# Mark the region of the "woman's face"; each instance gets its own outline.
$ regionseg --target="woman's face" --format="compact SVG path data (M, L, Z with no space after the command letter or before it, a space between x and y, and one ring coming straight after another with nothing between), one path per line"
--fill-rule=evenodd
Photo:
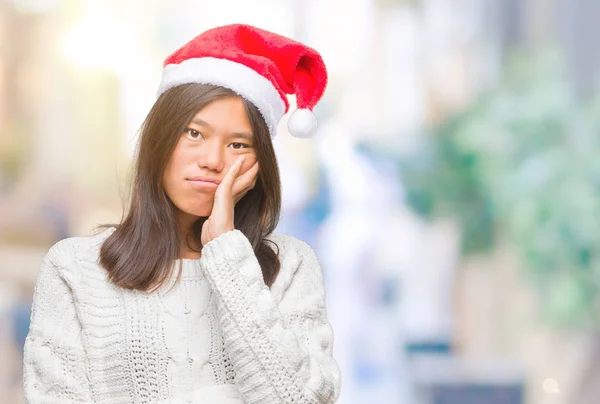
M242 99L238 97L228 97L213 101L201 109L192 119L180 137L163 174L163 182L165 191L178 210L178 219L193 222L198 216L209 216L212 211L214 197L217 186L226 174L229 168L240 155L247 155L238 175L245 173L256 161L252 129Z

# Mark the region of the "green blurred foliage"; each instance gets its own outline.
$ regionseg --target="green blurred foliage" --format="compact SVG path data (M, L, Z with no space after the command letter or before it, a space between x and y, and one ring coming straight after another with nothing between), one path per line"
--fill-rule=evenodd
M447 121L435 130L419 152L401 161L401 174L406 187L408 204L425 217L453 216L460 222L463 232L463 255L489 251L500 238L515 246L522 257L530 280L539 293L543 318L556 326L598 328L600 283L600 100L577 100L562 72L560 58L548 54L537 57L518 55L509 63L503 82L493 91L485 94L469 109Z
M6 125L7 131L11 135L0 138L0 180L0 195L7 193L10 188L15 184L24 171L27 160L29 156L28 148L28 144L25 127L14 122L9 121Z

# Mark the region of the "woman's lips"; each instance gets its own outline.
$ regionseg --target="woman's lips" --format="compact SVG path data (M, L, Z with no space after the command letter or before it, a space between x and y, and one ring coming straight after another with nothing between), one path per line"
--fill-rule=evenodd
M198 179L188 179L188 182L194 187L202 188L215 189L218 187L218 183L210 181Z
M186 178L188 180L193 181L197 181L210 182L214 183L218 185L220 182L221 181L217 179L212 177L204 176L198 176L194 177Z

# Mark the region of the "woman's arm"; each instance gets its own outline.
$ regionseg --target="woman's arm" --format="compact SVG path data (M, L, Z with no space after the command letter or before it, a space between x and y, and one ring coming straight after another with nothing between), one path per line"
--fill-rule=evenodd
M69 255L65 243L61 242L52 247L42 262L37 278L34 295L30 328L24 348L24 386L25 402L29 404L92 403L92 395L86 375L86 359L81 336L81 326L78 319L71 290L64 278L60 261Z
M260 266L249 241L238 229L223 234L206 244L202 251L201 263L218 298L218 305L224 342L236 373L236 382L247 403L333 403L339 395L341 383L339 367L332 357L333 333L325 312L325 294L321 269L313 250L305 243L289 237L286 256L280 256L283 271L290 272L289 281L279 303L273 293L264 283Z

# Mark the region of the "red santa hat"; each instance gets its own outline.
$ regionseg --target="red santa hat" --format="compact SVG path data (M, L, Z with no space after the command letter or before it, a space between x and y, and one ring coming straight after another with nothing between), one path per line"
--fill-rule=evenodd
M289 38L248 25L236 24L211 29L197 36L165 59L162 79L158 91L158 95L175 86L190 83L199 83L216 85L228 88L254 104L262 114L269 128L271 137L275 136L278 122L289 109L289 105L286 94L296 94L297 109L288 120L288 129L294 137L311 137L317 130L317 121L312 110L324 93L327 82L327 71L320 54L313 49Z

